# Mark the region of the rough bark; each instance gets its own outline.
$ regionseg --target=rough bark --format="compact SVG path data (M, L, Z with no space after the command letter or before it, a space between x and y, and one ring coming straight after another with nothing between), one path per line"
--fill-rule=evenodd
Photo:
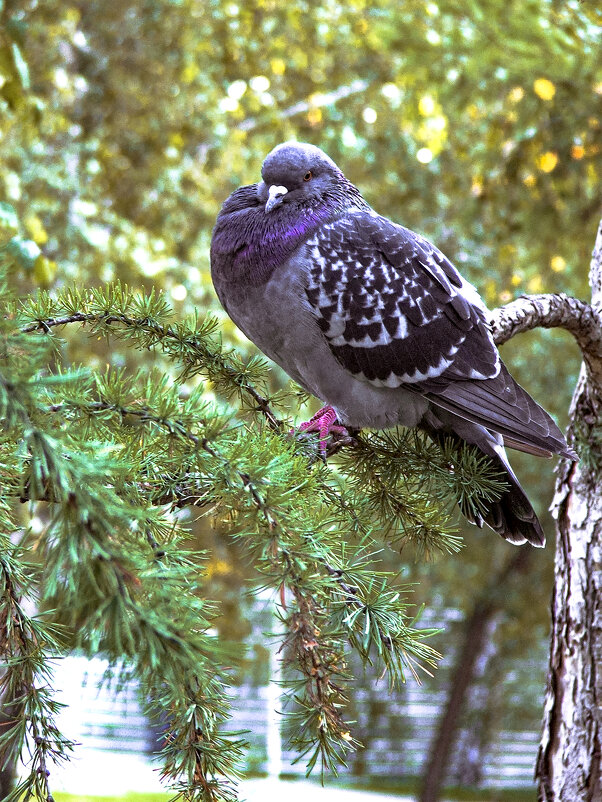
M561 327L572 333L584 351L591 351L592 345L600 342L599 319L591 305L581 300L559 293L522 296L504 307L495 310L491 315L491 322L494 338L497 344L501 345L517 334L535 328L552 328Z
M552 636L542 736L536 770L540 802L600 802L602 798L602 497L601 489L602 445L600 425L602 409L602 352L599 326L597 340L594 336L584 354L584 362L571 407L569 438L582 454L580 463L561 462L559 470L554 505L557 517L557 540L555 562L555 585L552 602ZM602 222L591 262L592 308L595 316L602 312Z
M532 547L525 546L516 550L503 569L494 576L476 602L471 614L465 622L463 639L450 681L448 696L445 709L438 722L437 729L432 740L423 776L423 782L418 802L436 802L440 798L450 761L452 750L456 742L460 718L466 704L466 698L474 677L476 663L484 650L484 640L493 617L503 606L508 594L508 586L516 576L525 572L531 557Z

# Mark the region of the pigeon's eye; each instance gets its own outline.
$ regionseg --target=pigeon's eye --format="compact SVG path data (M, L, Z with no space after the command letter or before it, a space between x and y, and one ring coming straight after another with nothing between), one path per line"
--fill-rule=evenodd
M310 181L313 176L313 175L312 171L307 171L303 178L304 181Z

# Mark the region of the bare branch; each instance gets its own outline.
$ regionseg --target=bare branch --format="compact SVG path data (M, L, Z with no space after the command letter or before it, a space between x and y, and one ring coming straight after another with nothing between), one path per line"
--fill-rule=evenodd
M563 328L573 334L584 351L591 338L591 334L601 323L590 304L563 294L540 294L523 296L503 307L494 310L491 314L490 322L495 343L501 345L517 334L540 327L547 328Z
M307 112L311 108L332 106L340 100L365 91L370 85L368 81L360 79L356 79L347 86L343 86L331 92L322 94L315 94L310 100L300 101L279 112L280 119L290 117ZM258 128L260 124L259 118L247 118L235 127L238 129L247 132Z

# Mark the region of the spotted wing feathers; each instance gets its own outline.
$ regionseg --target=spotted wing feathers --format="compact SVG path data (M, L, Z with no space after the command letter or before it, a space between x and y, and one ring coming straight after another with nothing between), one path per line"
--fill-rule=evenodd
M368 212L356 211L323 226L307 243L310 266L310 279L306 294L335 357L355 376L379 386L397 387L439 377L450 380L494 377L499 373L499 358L485 321L485 312L474 288L462 279L443 254L413 232Z

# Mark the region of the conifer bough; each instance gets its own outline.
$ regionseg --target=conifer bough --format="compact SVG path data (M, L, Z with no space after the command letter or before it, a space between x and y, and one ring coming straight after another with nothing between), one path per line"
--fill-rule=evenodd
M345 716L350 678L346 653L350 646L364 663L374 663L395 683L403 681L404 672L435 667L439 654L424 641L433 631L418 628L408 611L407 592L395 573L378 570L376 555L384 542L413 541L420 549L458 549L458 538L447 527L433 500L472 493L473 482L495 494L500 483L469 454L455 452L456 473L449 473L450 455L404 434L357 438L338 464L347 484L344 488L308 447L287 435L290 426L274 411L297 398L296 392L270 392L264 360L243 361L213 336L218 322L212 317L177 320L161 295L135 293L118 283L95 289L65 288L54 295L42 292L12 306L9 285L0 286L5 312L1 317L0 404L3 426L2 458L4 506L0 505L2 559L0 579L7 590L0 598L1 655L8 667L0 682L3 700L14 700L10 723L0 734L1 759L15 762L25 743L31 755L30 772L8 798L13 802L29 791L50 800L54 764L67 756L70 744L57 729L49 668L51 658L76 648L91 656L100 653L138 679L149 714L160 717L166 728L163 752L165 780L186 800L232 800L245 743L238 733L227 732L229 697L226 688L235 655L210 633L215 615L209 578L202 569L204 557L184 548L190 532L175 511L184 505L206 515L222 535L236 538L252 557L263 582L289 599L282 611L290 697L291 743L309 762L334 771L356 744ZM101 373L67 367L65 344L56 334L73 324L92 336L120 339L133 348L162 350L161 367L132 374L110 368ZM16 499L42 505L51 514L41 530L20 530ZM37 596L43 617L24 620L20 597ZM0 251L0 270L11 268L11 254ZM222 400L207 400L205 378ZM26 563L27 548L40 565ZM9 540L14 530L21 548Z

